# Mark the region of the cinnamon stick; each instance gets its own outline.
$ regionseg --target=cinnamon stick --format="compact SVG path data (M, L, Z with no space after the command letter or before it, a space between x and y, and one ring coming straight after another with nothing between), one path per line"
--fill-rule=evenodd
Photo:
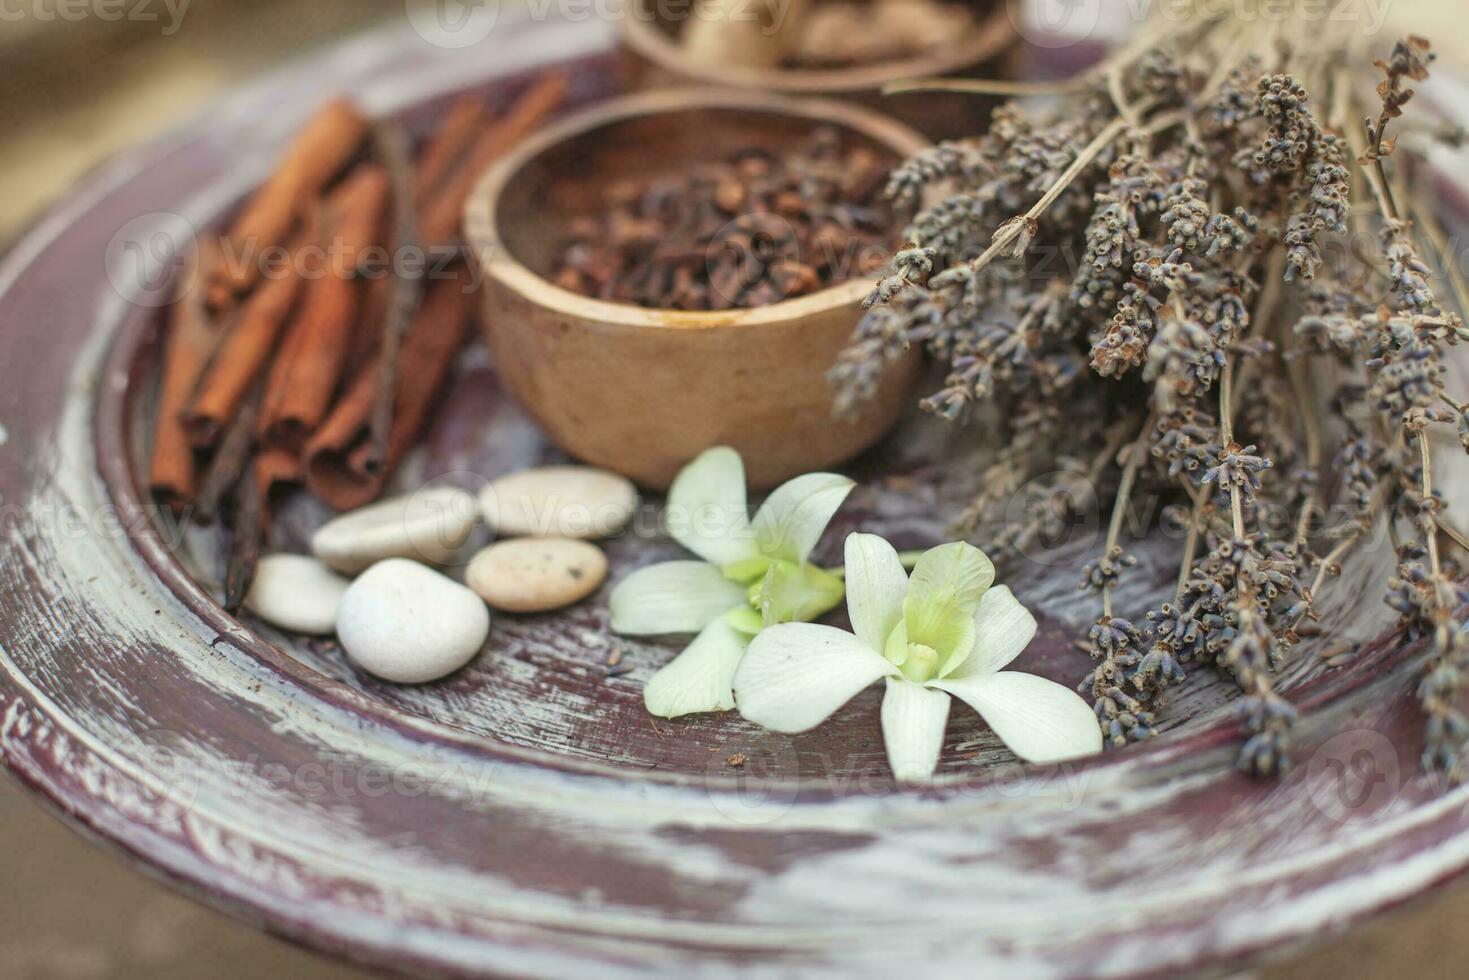
M357 378L308 446L305 455L305 480L310 491L334 509L350 510L372 502L381 493L389 471L398 464L420 432L456 356L466 340L472 318L473 298L469 273L461 268L453 278L440 281L432 288L403 340L386 461L374 471L369 465L371 416L377 397L379 366L371 363Z
M424 243L430 247L449 245L458 241L463 210L478 180L489 167L522 139L537 129L562 106L569 92L570 78L565 72L557 72L542 77L512 105L508 112L484 131L468 154L466 160L438 191L432 192L424 208L424 217L421 230Z
M285 328L284 336L271 360L263 385L263 393L258 411L254 413L253 436L259 442L268 442L271 427L276 417L274 409L283 400L285 392L291 384L293 370L306 337L312 327L305 314L305 306L310 303L314 286L303 285L301 302Z
M261 187L236 220L229 233L229 256L218 268L211 282L210 302L217 307L227 304L231 298L249 289L260 276L258 258L263 250L285 243L306 206L356 154L368 129L368 121L346 100L335 100L321 109L298 134L272 177Z
M309 232L298 237L292 248L288 267L253 293L242 309L239 321L229 332L204 373L184 418L184 425L190 441L197 448L206 448L214 445L235 415L250 388L271 357L297 299L301 283L301 247L315 236Z
M336 392L349 349L361 295L355 276L363 252L378 240L389 189L387 172L375 163L359 167L326 202L325 210L331 231L331 260L321 277L307 287L286 344L273 366L260 427L267 442L299 452L324 417Z
M258 451L254 461L255 476L267 505L275 493L283 488L299 484L302 479L301 457L299 453L280 447L267 447Z
M415 181L415 201L419 207L425 206L434 193L464 161L480 132L489 127L493 120L483 99L476 96L466 96L455 103L440 127L419 156Z
M398 277L390 273L371 276L367 281L361 301L361 312L358 318L359 328L352 334L343 375L348 378L355 378L365 365L377 356L382 333L379 326L383 321L398 283Z
M205 300L206 280L218 257L217 246L206 242L193 252L170 311L148 484L155 498L177 512L193 501L197 486L197 461L183 423L182 415L199 379L219 344L223 332L209 317Z
M380 241L383 216L389 200L391 184L387 170L377 163L367 163L356 168L326 200L326 221L334 238L333 249L341 254L343 260L334 262L332 272L347 278L353 277L365 251Z

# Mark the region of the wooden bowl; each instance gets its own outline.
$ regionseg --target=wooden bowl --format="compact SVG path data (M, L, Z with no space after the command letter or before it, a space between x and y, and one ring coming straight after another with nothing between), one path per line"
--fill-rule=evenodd
M891 365L873 398L851 422L834 420L828 373L853 332L871 278L863 275L819 292L761 308L704 313L660 310L592 299L560 288L548 281L566 222L572 215L596 213L608 182L678 172L698 162L714 162L750 145L776 147L802 142L818 123L836 125L848 139L904 157L926 145L918 134L871 111L836 102L707 90L687 93L662 92L611 101L567 120L519 148L484 178L467 208L467 236L485 274L481 292L488 339L500 372L515 395L562 449L581 460L625 474L648 488L665 489L682 466L709 447L728 444L743 453L751 486L767 489L793 476L842 464L876 442L908 404L922 362L916 354Z
M881 89L890 82L909 78L952 77L1014 78L1020 75L1024 49L1019 35L1019 0L964 0L975 11L978 27L967 40L918 57L843 68L821 69L757 69L710 64L689 55L679 42L679 29L688 16L684 5L663 3L658 0L630 0L628 14L620 20L626 82L629 88L687 87L691 84L791 95L837 97L894 115L935 139L961 138L983 131L994 100L965 95L927 93L884 96Z

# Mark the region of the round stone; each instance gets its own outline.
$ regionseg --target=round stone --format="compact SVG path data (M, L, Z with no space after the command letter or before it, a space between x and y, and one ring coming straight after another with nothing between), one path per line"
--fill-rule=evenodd
M466 581L470 588L494 608L510 612L531 613L551 611L580 601L595 592L605 580L608 572L608 561L601 549L587 542L563 538L522 538L495 544L476 555L467 568Z
M373 566L350 585L342 599L337 618L337 634L349 658L362 669L384 680L405 684L427 683L450 675L469 663L484 646L490 627L490 614L484 602L472 591L428 567L409 560L391 558Z
M319 561L311 557L291 554L271 554L260 559L251 589L245 601L246 607L261 619L283 630L310 635L325 635L334 632L340 602L350 583Z
M479 510L472 494L456 488L440 487L381 502L343 515L322 526L314 535L311 544L313 553L330 566L349 575L358 573L380 561L390 558L404 558L428 564L446 563L468 538L479 518Z
M486 520L500 535L508 537L557 537L577 539L596 539L610 536L625 526L632 516L638 500L636 489L626 478L604 470L577 466L555 466L523 471L494 481L481 491L480 502Z

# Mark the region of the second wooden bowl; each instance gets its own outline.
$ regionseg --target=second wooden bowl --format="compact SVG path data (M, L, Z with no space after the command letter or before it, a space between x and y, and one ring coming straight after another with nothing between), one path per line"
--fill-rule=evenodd
M966 94L925 93L884 96L883 89L888 83L911 78L953 77L1018 78L1025 51L1019 32L1020 0L958 0L973 11L976 27L970 35L941 48L905 59L830 68L748 68L709 63L690 54L679 41L679 34L689 17L690 5L671 5L652 0L630 0L628 14L619 21L627 82L632 89L698 85L808 97L832 97L854 102L904 119L933 139L962 138L984 132L994 100ZM765 4L750 4L750 12L764 11Z
M834 420L828 373L852 334L871 283L865 275L810 295L755 309L705 313L650 309L588 298L560 288L548 280L570 217L597 211L609 183L678 173L756 145L772 148L803 142L818 124L834 125L850 140L902 158L926 145L920 135L872 111L841 103L707 90L647 94L605 103L546 131L520 147L485 176L468 205L466 233L485 275L481 291L488 340L504 382L559 446L578 459L625 474L647 488L665 489L682 466L709 447L728 444L743 453L751 486L766 489L793 476L838 465L873 444L902 413L922 366L916 354L889 366L876 393L854 421Z

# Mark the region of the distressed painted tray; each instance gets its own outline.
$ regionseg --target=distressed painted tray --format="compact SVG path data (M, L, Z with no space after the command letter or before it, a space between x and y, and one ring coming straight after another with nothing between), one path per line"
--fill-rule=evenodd
M597 23L515 22L505 15L487 47L438 49L407 28L371 35L270 77L192 126L109 164L39 226L0 267L0 751L8 768L70 822L206 900L280 934L366 962L416 970L565 977L679 973L975 974L1000 965L1022 975L1144 974L1227 966L1325 934L1455 876L1469 861L1469 800L1420 776L1415 651L1370 641L1352 663L1332 668L1307 644L1280 681L1303 710L1295 768L1281 783L1256 784L1233 771L1237 732L1228 686L1201 673L1175 702L1163 736L1145 746L1059 769L1022 768L970 712L956 710L936 787L898 792L884 764L873 691L812 735L768 735L732 716L656 724L640 709L641 684L678 644L619 641L608 634L604 595L561 617L498 617L488 650L465 672L429 688L393 688L358 675L330 645L301 645L225 615L211 596L215 541L156 519L137 486L159 319L118 254L158 225L209 227L267 172L277 146L331 85L422 126L461 88L502 89L543 63L575 62L580 99L615 87L610 31ZM853 467L862 484L826 539L827 556L859 524L908 549L946 540L942 519L965 498L962 436L916 420L902 438ZM469 353L445 413L401 479L406 487L442 480L468 485L556 455L502 391L486 354ZM1070 641L1095 612L1074 587L1100 529L1088 526L1010 571L1008 581L1043 621L1023 668L1073 682L1088 668ZM1388 616L1377 597L1391 556L1377 552L1354 563L1326 612L1333 640L1378 636ZM677 552L656 534L657 500L648 500L633 532L609 545L614 577ZM1139 605L1171 581L1174 544L1147 547L1124 601ZM299 538L318 516L302 505L280 522L283 538ZM610 677L604 665L616 645L632 672Z

